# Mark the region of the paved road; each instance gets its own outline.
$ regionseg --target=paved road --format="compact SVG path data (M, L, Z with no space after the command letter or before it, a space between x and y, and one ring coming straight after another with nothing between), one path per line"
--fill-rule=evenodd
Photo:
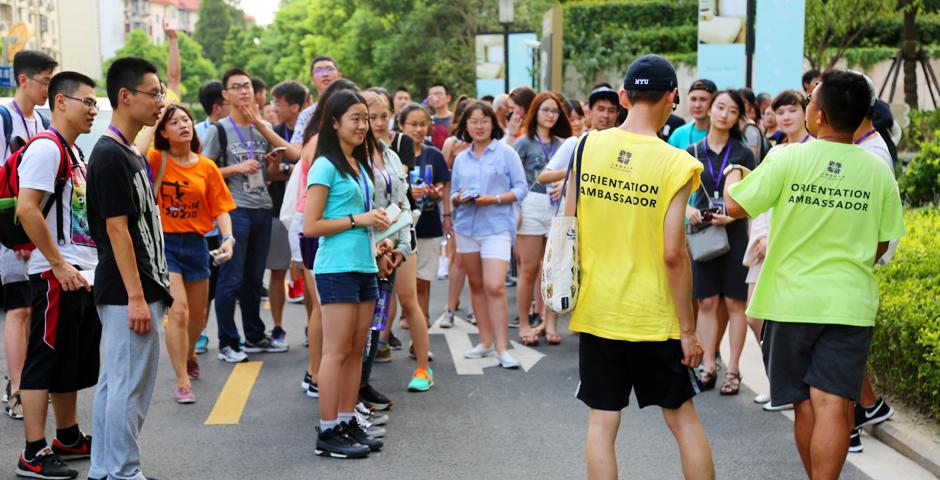
M318 404L304 395L299 386L307 361L302 342L303 306L288 305L286 326L292 350L283 354L255 355L263 364L238 425L204 426L205 422L233 367L214 359L217 352L214 340L208 354L201 357L203 378L193 385L200 402L191 406L176 406L172 397L174 382L165 352L162 356L157 389L142 437L145 474L163 479L204 479L259 478L271 479L352 478L477 479L584 478L583 451L587 410L573 395L577 382L577 336L566 334L562 345L537 347L545 356L528 372L486 368L484 375L457 375L443 335L431 335L436 385L430 392L417 394L405 392L414 364L403 352L395 352L393 363L376 366L373 384L397 402L390 413L385 450L362 461L327 460L313 455ZM745 389L738 397L724 398L711 391L695 399L714 452L718 478L773 479L804 479L791 436L792 422L782 415L763 412L751 402L754 393ZM622 479L668 479L681 477L675 444L657 409L626 409L617 447ZM4 416L0 420L0 478L12 478L17 454L22 447L22 426ZM91 390L80 394L80 419L83 429L90 430ZM442 311L444 281L434 283L432 313ZM842 477L848 479L870 478L849 464ZM89 468L86 460L75 464L83 473Z

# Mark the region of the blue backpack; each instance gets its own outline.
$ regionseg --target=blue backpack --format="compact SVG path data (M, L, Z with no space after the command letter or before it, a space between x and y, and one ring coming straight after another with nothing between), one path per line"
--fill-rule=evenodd
M2 122L7 148L10 153L15 152L25 145L25 141L29 139L23 139L24 143L17 145L10 145L13 138L12 132L13 128L13 122L12 115L8 108L5 106L0 105L0 119ZM34 114L40 118L44 130L48 130L50 125L50 120L38 110L34 110Z

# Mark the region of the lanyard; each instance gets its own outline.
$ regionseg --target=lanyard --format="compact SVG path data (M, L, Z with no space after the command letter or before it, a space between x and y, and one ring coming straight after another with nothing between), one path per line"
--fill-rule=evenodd
M53 127L49 127L49 131L54 133L60 140L65 147L66 157L73 167L78 165L78 163L74 157L74 153L72 151L72 146L68 143L57 129Z
M366 177L366 171L360 163L359 168L359 176L361 180L364 191L365 196L364 200L365 206L365 212L367 213L372 210L371 201L371 196L370 191Z
M386 196L390 202L392 193L392 181L391 176L385 169L377 168L373 162L373 168L379 172L382 176L385 182L386 186Z
M545 162L547 163L553 157L555 150L555 146L554 141L550 138L548 145L551 148L546 148L546 145L536 133L536 138L538 141L545 156Z
M800 143L806 143L811 137L810 133L809 135L808 133L802 140Z
M704 141L705 155L715 188L714 195L715 200L719 198L719 192L718 190L724 170L727 165L731 148L731 141L727 142L724 148L725 152L724 158L720 167L716 173L712 162L709 155L709 149L706 136Z
M868 139L868 138L877 133L876 129L872 129L861 137L856 141L854 142L857 146L858 145L862 143Z
M255 160L255 152L254 147L255 143L253 140L253 130L250 124L248 127L249 133L249 137L252 138L252 142L249 144L246 140L238 125L234 121L230 115L228 119L232 125L240 141L245 148L249 150L249 156L251 160Z
M148 178L153 187L153 172L148 162L135 152L132 147L129 143L127 139L121 131L112 125L108 125L108 129L117 135L127 148L131 150L140 163L142 163L144 168L147 172Z
M25 117L17 103L16 100L13 100L12 104L20 117L25 130L28 136L30 137L39 131L38 123L34 118L34 127L35 133L31 133L28 127L26 122ZM38 114L34 112L34 115L38 115Z
M287 124L285 123L282 128L283 133L282 136L285 140L290 140L289 131Z

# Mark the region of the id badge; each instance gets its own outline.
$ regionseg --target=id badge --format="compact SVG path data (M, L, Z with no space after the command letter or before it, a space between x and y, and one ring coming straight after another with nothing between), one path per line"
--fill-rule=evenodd
M715 207L721 208L720 209L720 214L725 215L727 215L725 203L722 199L717 199L713 201L714 208Z
M247 184L249 190L253 190L263 188L265 187L265 183L262 171L260 169L254 173L248 175L248 180Z

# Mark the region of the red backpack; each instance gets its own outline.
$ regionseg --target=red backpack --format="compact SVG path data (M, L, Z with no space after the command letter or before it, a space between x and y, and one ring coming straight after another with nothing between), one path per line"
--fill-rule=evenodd
M44 131L33 136L25 145L14 152L0 169L0 243L13 250L34 250L35 246L26 233L16 215L16 204L19 191L19 181L18 170L26 150L33 142L43 139L54 141L60 152L60 161L53 194L47 201L42 210L44 219L48 214L55 202L59 204L57 211L58 236L57 240L60 246L65 243L63 228L63 210L61 204L61 198L64 187L71 175L72 164L68 160L67 150L64 146L65 141L56 133L52 131Z

